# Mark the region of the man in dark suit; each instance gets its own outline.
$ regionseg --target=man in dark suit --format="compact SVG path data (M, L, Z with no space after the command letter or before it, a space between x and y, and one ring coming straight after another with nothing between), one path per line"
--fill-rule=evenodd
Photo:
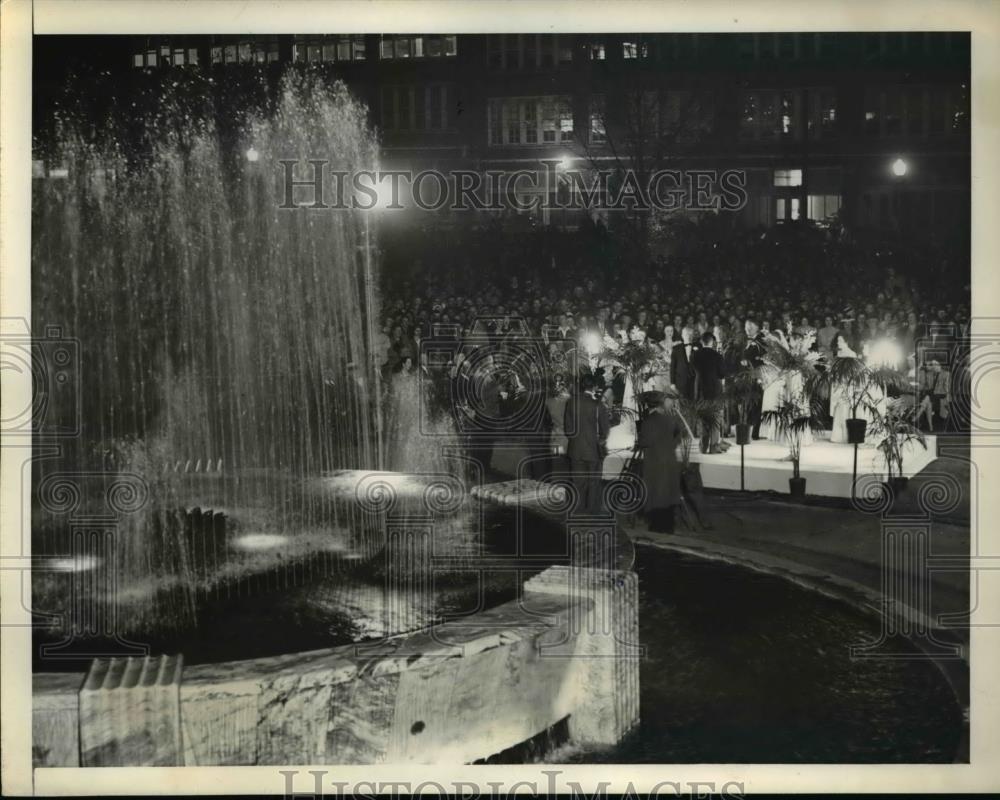
M752 367L756 372L763 364L763 358L766 351L766 346L759 326L756 320L752 318L748 318L745 323L745 331L747 339L743 354L742 365ZM750 422L752 426L752 440L759 440L763 393L759 385L750 408Z
M723 391L724 363L722 355L715 349L716 341L712 332L705 332L701 338L701 347L692 354L692 366L695 376L695 398L700 400L715 401L721 400ZM722 452L720 444L721 432L716 424L707 429L703 429L701 446L702 452L717 454Z
M693 341L694 330L689 327L684 327L681 331L681 341L674 345L672 349L670 367L670 378L673 390L680 396L689 399L693 399L694 393L694 374L691 361L694 350Z
M601 484L601 472L605 445L610 427L607 409L594 396L597 383L591 375L581 377L578 394L567 401L563 425L568 438L567 449L573 483L578 495L575 513L587 515L597 515L602 513Z

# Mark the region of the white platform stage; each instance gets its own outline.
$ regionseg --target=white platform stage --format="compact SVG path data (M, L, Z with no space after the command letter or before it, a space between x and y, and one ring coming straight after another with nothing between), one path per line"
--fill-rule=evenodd
M799 473L807 480L806 493L810 495L850 498L852 485L853 445L832 443L824 439L817 439L813 444L803 447ZM792 477L792 463L784 460L788 453L787 446L765 440L753 441L745 447L744 488L749 491L773 491L785 494L789 492L788 478ZM710 456L692 451L691 460L700 464L702 482L706 488L740 490L740 448L730 438L731 448L725 453ZM904 475L911 478L923 470L937 457L936 436L926 436L926 450L916 441L904 447ZM874 445L866 444L858 447L858 476L877 475L881 481L885 475L885 461ZM631 450L617 450L609 453L603 465L603 478L610 479L616 477L631 454Z

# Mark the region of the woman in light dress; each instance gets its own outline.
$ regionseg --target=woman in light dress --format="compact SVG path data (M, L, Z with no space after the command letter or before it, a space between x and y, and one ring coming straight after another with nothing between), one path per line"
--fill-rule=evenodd
M848 443L846 421L855 416L851 404L851 399L845 385L836 383L831 386L831 413L833 420L830 441L834 443ZM878 413L884 413L887 405L887 398L883 390L877 386L869 389L868 398L858 406L856 417L868 421L869 428L876 417L869 408L869 404L875 406ZM838 332L833 344L833 349L838 358L858 358L858 354L849 347L843 337Z
M776 411L781 403L786 391L785 375L773 365L765 362L760 369L760 381L763 392L761 407L762 416L769 411ZM760 438L776 442L778 438L775 422L764 420L760 426ZM765 338L778 342L787 349L787 342L781 329L774 331L762 329Z

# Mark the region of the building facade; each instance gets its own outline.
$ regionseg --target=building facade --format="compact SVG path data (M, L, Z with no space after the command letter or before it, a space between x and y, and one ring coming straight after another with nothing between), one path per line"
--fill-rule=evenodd
M238 71L276 73L290 63L318 70L342 81L368 105L373 126L379 130L384 168L405 169L544 171L553 162L576 169L730 169L745 172L747 201L738 218L745 228L801 219L829 221L836 216L854 227L943 240L968 227L970 183L970 36L965 33L892 33L589 34L197 36L114 37L102 56L109 71L158 76L162 70L196 70L213 74ZM538 211L544 223L564 222L557 211Z

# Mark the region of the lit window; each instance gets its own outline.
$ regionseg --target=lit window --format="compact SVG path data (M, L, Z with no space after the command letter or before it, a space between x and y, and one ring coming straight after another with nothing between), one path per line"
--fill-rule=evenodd
M488 111L488 132L490 145L529 145L570 141L573 137L573 121L571 105L567 97L530 97L526 98L497 98L489 100Z
M623 58L628 60L637 59L644 59L648 57L649 53L648 43L643 41L625 41L623 44Z
M593 143L603 143L607 141L606 132L603 117L599 112L592 112L590 118L590 141Z
M591 43L589 50L590 50L590 60L605 60L605 47L603 43Z
M144 57L142 53L137 53L133 55L133 67L144 67Z
M197 49L193 48L189 48L187 52L187 63L190 65L198 65L198 53Z
M210 51L211 61L213 64L217 64L222 63L223 57L223 48L220 46L213 46Z
M802 181L803 173L802 169L779 169L774 171L773 180L773 185L777 187L797 187L802 185Z
M827 220L835 216L839 211L841 203L841 197L838 195L808 195L807 215L810 220L822 221Z

